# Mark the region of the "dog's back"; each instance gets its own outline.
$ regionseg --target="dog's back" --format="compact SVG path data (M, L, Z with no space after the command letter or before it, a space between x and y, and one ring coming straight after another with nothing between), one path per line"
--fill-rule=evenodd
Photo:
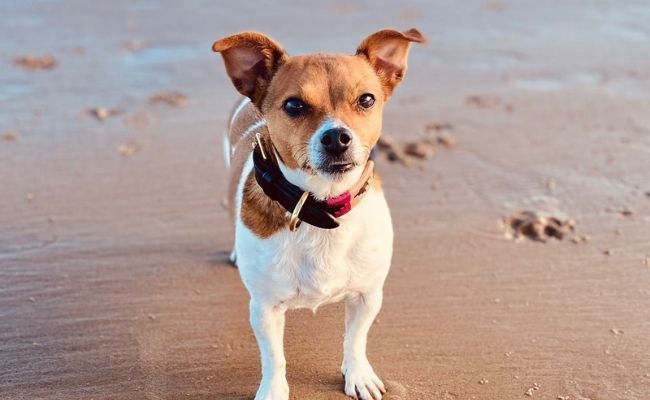
M226 164L230 169L230 173L227 202L229 210L233 216L235 212L235 199L237 190L245 164L252 150L252 145L256 132L266 132L266 123L262 115L255 105L253 105L248 97L242 97L238 101L230 114L227 133L224 136L224 157Z

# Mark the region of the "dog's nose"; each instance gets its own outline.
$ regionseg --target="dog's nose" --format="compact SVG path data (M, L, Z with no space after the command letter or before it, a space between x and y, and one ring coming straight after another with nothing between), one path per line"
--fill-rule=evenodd
M340 155L346 151L350 145L352 137L348 130L344 128L334 128L326 130L322 135L321 140L324 149L330 154L335 156Z

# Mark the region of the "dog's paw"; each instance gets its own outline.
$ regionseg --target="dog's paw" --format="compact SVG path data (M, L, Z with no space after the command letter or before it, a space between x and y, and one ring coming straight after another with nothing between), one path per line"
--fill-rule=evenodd
M346 395L359 400L382 400L382 394L386 392L384 384L375 373L368 362L364 361L364 362L344 363L341 369L345 380L345 391Z
M289 400L289 387L286 379L278 379L270 380L263 379L255 397L255 400Z

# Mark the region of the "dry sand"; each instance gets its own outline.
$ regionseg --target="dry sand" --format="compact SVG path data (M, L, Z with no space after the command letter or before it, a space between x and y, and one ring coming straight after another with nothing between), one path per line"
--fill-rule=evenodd
M234 231L219 203L227 190L220 145L229 107L236 96L211 45L214 39L248 28L268 32L295 54L318 50L351 52L365 35L384 26L419 27L431 41L412 50L409 73L385 113L385 133L404 143L431 136L430 127L451 128L456 147L436 146L433 158L413 161L411 167L380 161L396 231L394 266L386 284L384 308L369 337L369 358L389 389L386 399L650 399L650 44L650 5L639 1L560 2L518 1L411 2L403 4L266 2L262 5L164 1L113 2L8 0L1 3L0 132L21 132L0 144L0 399L252 399L260 377L257 349L247 321L247 295L235 270L225 262ZM343 308L333 304L316 313L294 312L288 316L286 347L291 399L344 399L340 372ZM506 239L497 222L523 209L575 220L575 234L590 240L515 241ZM13 62L21 56L52 55L56 63L48 70L27 70ZM100 108L124 112L98 122L83 111ZM181 94L171 105L149 103L156 93Z

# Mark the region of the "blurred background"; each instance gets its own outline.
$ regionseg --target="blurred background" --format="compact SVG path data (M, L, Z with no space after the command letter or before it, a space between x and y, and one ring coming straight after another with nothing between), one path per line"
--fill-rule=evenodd
M247 295L235 270L224 261L234 238L230 219L221 205L228 175L223 165L221 143L229 110L237 96L212 45L215 40L246 29L264 32L279 41L291 55L322 51L352 53L364 37L381 28L418 28L430 42L412 47L409 72L384 112L385 145L379 164L396 231L394 266L385 288L384 308L370 334L369 358L388 387L387 399L646 399L650 390L650 71L650 3L646 1L551 1L507 0L369 2L262 1L256 2L178 1L4 1L0 5L0 209L0 399L142 398L159 399L251 399L258 385L258 351L247 323ZM339 373L344 309L335 304L317 312L295 312L289 316L286 340L289 382L293 399L345 399Z

